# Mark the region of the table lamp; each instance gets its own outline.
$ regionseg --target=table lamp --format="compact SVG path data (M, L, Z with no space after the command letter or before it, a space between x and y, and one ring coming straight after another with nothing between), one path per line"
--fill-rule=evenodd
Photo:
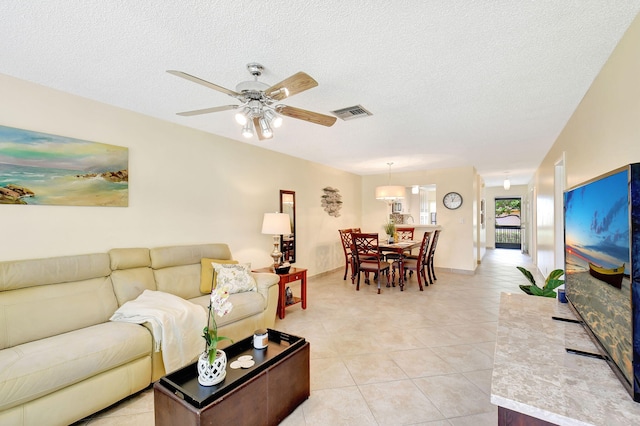
M273 249L271 256L274 261L274 272L280 264L280 258L282 254L280 250L280 236L291 234L291 227L290 216L285 213L265 213L262 226L262 234L269 234L273 235Z

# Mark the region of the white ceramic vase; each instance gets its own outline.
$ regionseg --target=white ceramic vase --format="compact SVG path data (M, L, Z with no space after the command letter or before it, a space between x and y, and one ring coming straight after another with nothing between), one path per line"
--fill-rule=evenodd
M208 354L205 352L200 355L197 365L198 375L198 382L203 386L213 386L223 381L226 376L226 368L227 360L225 352L218 349L217 351L216 358L213 363L209 363Z

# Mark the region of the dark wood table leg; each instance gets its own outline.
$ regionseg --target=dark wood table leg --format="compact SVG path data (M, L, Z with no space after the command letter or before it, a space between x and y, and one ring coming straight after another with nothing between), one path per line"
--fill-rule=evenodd
M286 301L285 288L285 284L281 278L279 276L279 281L278 285L279 285L278 308L278 315L280 319L284 319L286 314L285 315Z
M307 305L307 277L306 270L303 274L301 281L301 295L302 309L306 309Z

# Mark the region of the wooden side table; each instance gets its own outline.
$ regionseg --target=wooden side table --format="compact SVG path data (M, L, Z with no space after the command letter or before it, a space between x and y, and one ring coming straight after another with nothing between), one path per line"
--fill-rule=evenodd
M277 308L279 319L285 319L285 310L287 306L292 306L298 303L302 303L302 309L306 309L307 305L307 269L294 267L291 267L289 272L284 274L278 274L279 278L279 287L278 308ZM289 305L286 304L286 299L285 290L287 284L300 280L301 282L301 290L300 297L294 297L294 303ZM274 273L273 268L269 267L257 269L254 272L267 272Z

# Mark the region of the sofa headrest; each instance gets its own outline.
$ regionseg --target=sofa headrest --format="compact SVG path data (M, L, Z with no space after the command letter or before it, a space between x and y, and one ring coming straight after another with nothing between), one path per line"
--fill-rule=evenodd
M122 270L143 267L151 267L151 260L148 248L117 248L109 251L111 270Z
M106 277L110 275L109 257L105 252L96 254L90 254L26 260L0 262L0 291L12 290L37 286L78 281L101 277Z
M216 244L187 245L179 246L171 246L154 248L150 249L151 265L153 269L159 269L168 267L185 265L200 264L202 258L232 259L231 253L227 244L220 243Z

